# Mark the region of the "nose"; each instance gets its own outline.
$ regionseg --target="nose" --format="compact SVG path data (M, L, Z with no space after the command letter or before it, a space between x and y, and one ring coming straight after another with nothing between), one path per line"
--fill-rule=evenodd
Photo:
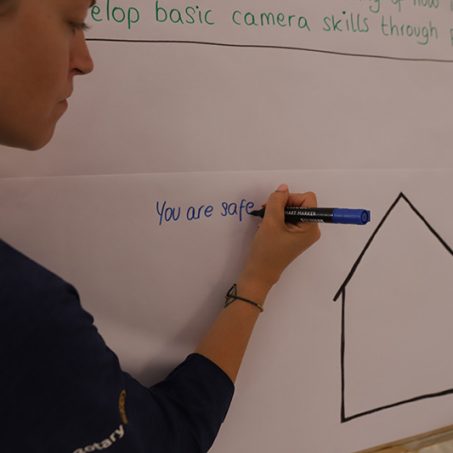
M94 64L92 59L83 33L81 32L78 37L73 49L71 60L71 73L75 75L82 75L91 73L94 69Z

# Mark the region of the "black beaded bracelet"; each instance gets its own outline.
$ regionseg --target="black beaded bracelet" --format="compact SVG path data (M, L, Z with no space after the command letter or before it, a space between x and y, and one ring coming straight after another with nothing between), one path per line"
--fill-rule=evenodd
M224 308L228 307L230 304L236 300L240 300L248 303L255 306L262 312L264 311L263 306L260 304L250 300L237 296L237 284L232 284L234 285L230 288L225 297L226 299L225 303Z

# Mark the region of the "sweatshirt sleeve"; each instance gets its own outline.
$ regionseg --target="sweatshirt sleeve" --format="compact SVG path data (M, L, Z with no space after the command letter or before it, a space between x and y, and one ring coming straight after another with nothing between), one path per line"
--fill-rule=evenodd
M153 452L172 453L206 453L212 445L218 433L228 411L234 392L234 384L226 374L214 363L202 355L194 353L172 371L165 380L149 388L143 386L126 373L126 382L129 404L128 409L135 422L134 428L148 434L146 448L154 447ZM156 439L159 439L159 445L157 449Z
M234 385L228 376L213 362L202 355L194 353L188 356L186 360L171 373L165 381L154 386L150 390L156 401L162 406L167 403L181 413L188 425L189 429L201 451L206 451L211 447L226 416L234 393Z
M192 353L161 382L150 387L143 385L122 369L118 357L106 344L95 324L92 315L82 308L77 290L59 277L0 241L0 300L3 314L0 318L0 396L3 402L0 420L3 430L2 445L6 451L13 451L19 439L22 450L37 453L82 453L101 450L112 453L201 453L209 450L224 420L234 393L234 384L218 366L202 355Z

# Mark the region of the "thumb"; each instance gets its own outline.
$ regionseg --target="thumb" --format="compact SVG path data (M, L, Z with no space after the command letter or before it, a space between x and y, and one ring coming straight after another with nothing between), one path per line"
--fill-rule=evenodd
M276 191L271 194L266 204L265 214L264 218L269 217L273 218L280 222L284 223L284 210L287 204L289 197L289 190L287 184L281 184Z

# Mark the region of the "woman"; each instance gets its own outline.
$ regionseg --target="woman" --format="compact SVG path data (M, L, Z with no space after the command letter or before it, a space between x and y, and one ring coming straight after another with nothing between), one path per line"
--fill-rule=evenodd
M238 275L236 291L197 347L165 380L147 389L121 369L117 357L105 344L93 323L93 317L81 307L77 291L71 285L0 240L1 364L1 450L7 452L79 453L106 449L110 452L153 452L176 453L205 452L210 448L227 413L234 390L234 383L250 336L270 290L289 263L320 238L319 228L314 224L291 226L284 224L285 205L317 206L314 193L290 194L286 185L281 185L267 200L265 217L253 241L242 271ZM68 107L66 100L73 93L73 77L93 72L93 64L84 37L84 21L92 0L0 0L0 143L15 148L38 151L52 139L56 124Z

